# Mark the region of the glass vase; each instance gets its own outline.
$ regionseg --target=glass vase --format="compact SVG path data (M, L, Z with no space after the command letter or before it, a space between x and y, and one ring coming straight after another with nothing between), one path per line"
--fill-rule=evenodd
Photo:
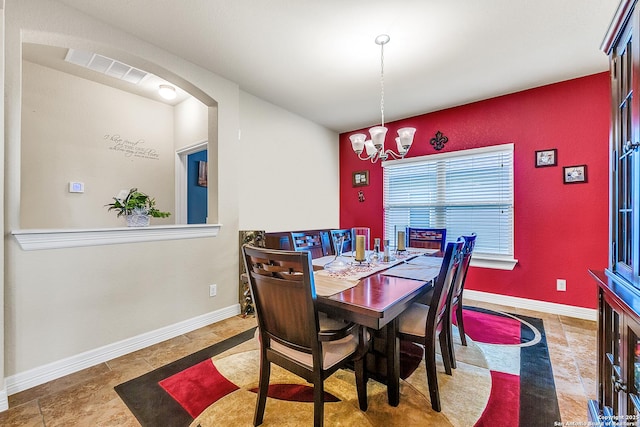
M336 236L334 238L335 258L330 262L324 265L324 269L331 272L339 272L347 270L350 266L350 264L344 260L342 256L344 239L344 236Z

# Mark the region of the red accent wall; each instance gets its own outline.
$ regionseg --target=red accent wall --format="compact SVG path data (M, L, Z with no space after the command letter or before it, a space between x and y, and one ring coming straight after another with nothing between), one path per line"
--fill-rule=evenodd
M428 142L439 130L449 139L441 153L514 142L515 254L518 264L510 271L472 267L467 278L466 289L582 307L597 308L596 285L586 271L590 268L601 269L607 267L608 249L608 147L610 112L610 86L608 73L597 74L388 123L387 147L401 126L413 126L418 129L409 157L438 153ZM382 171L381 165L359 160L352 150L348 136L354 132L340 134L340 227L369 226L373 237L383 236ZM586 164L588 182L583 184L564 184L562 166ZM558 149L558 167L535 168L535 150ZM352 188L352 171L369 170L370 186ZM556 291L557 278L567 279L567 292ZM358 190L364 191L365 202L358 201Z

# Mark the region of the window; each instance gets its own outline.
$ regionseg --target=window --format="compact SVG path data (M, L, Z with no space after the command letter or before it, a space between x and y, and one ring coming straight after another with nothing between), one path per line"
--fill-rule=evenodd
M476 149L384 162L384 216L385 238L390 240L391 245L395 245L397 231L406 227L447 228L447 241L455 241L459 236L475 232L478 236L473 257L509 261L511 269L515 263L513 256L513 143Z

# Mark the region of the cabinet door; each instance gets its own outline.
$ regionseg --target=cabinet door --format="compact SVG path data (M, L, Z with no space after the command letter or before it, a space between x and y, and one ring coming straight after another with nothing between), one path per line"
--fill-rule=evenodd
M602 307L600 329L602 346L599 377L599 392L603 415L609 418L620 414L621 403L623 403L625 399L621 397L622 390L620 386L624 378L622 372L621 364L622 330L622 318L619 311L616 311L606 299Z
M637 425L640 415L640 324L628 317L627 324L627 337L626 360L627 395L626 410L623 421L627 422L620 425Z
M640 202L638 180L639 167L638 144L640 140L640 74L640 54L639 11L635 9L611 52L612 97L613 107L611 152L612 166L612 228L611 269L619 276L639 287L640 265L639 261L640 251Z

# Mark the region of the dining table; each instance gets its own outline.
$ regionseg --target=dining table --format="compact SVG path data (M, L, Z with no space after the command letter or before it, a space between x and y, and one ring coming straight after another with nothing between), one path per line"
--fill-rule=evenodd
M399 316L413 303L418 300L430 290L440 270L442 262L441 253L427 250L415 250L408 249L388 262L378 262L374 264L356 262L347 256L345 260L349 265L348 269L337 273L322 268L335 257L322 257L313 260L314 270L314 280L316 289L318 309L328 315L354 322L366 327L373 336L372 344L367 355L367 370L371 377L386 384L389 405L395 406L399 405L400 390L400 348L398 334Z

